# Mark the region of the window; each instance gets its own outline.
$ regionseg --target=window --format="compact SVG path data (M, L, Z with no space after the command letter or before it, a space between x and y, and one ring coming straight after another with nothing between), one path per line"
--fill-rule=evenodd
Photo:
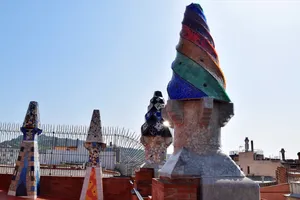
M239 167L242 172L243 170L239 164Z
M250 174L250 166L247 166L247 174Z

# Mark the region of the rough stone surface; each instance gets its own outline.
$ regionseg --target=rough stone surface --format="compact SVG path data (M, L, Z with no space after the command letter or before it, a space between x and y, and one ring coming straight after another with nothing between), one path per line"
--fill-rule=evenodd
M219 199L226 200L259 200L260 196L259 185L247 178L243 177L235 177L229 176L231 177L213 178L202 178L201 181L200 188L201 186L200 199L205 200L221 200Z
M168 137L154 136L156 137L142 137L141 140L142 143L145 147L145 161L146 159L145 165L150 166L150 165L155 166L163 165L165 162L167 149L168 147L172 142L172 138Z
M244 174L232 159L221 151L221 129L229 120L233 115L233 103L217 101L211 98L203 98L198 100L181 101L169 100L163 112L163 117L170 122L174 130L174 152L159 172L161 178L167 177L173 179L185 179L198 178L200 181L199 187L201 192L197 196L202 200L217 200L221 199L228 200L259 200L259 185L246 178Z
M231 103L215 101L213 98L203 98L198 100L182 101L170 100L169 99L162 116L171 122L174 129L174 153L168 160L160 171L161 176L172 177L206 177L229 176L244 176L244 175L236 164L229 157L222 153L220 146L221 146L221 128L224 124L224 121L228 121L233 116L233 107Z
M163 117L168 120L174 129L174 151L175 153L179 150L184 147L198 154L212 154L220 152L221 139L220 134L225 121L227 122L233 115L233 105L230 103L220 102L216 101L211 98L201 98L203 99L186 101L169 100L163 112Z
M187 148L183 148L169 158L167 162L163 167L160 172L160 176L168 177L172 178L189 177L197 177L201 178L206 177L228 177L232 176L237 177L244 177L244 174L230 157L220 152L215 154L204 155L202 154L200 155L186 149Z

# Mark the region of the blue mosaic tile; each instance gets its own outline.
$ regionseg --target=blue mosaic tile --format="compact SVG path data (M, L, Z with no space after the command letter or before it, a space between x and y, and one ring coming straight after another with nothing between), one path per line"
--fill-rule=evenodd
M25 153L24 158L24 165L21 171L20 177L17 185L17 191L16 189L17 196L27 196L27 192L26 185L27 184L26 180L28 164L28 153Z
M168 94L171 100L172 99L195 99L205 97L207 97L207 95L203 92L192 85L178 76L177 74L173 72L173 74L172 78L167 87Z
M39 169L37 170L36 171L36 176L37 190L37 195L40 195L40 173Z
M202 8L199 4L197 4L191 3L188 7L187 5L187 9L189 9L193 11L197 14L202 18L203 18L204 21L207 22L207 20Z
M98 142L92 142L91 145L92 143L92 147L97 147L98 146Z
M208 25L205 20L204 20L202 16L199 16L196 12L192 10L187 8L184 14L185 17L188 18L192 19L192 20L196 21L201 24L209 31L210 31L210 29Z
M26 184L24 182L20 182L20 183L17 188L16 191L16 196L27 196L27 191Z

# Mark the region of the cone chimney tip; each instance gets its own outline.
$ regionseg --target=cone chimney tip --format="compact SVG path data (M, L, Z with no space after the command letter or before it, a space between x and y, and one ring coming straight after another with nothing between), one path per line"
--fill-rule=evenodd
M90 123L90 127L89 128L87 137L86 142L95 142L104 143L103 140L102 133L102 129L100 115L100 110L96 109L94 110L93 111L92 118Z
M40 122L39 107L38 102L34 101L31 101L29 104L25 117L23 124L23 128L33 129L35 128L40 129Z
M160 91L155 91L153 96L156 97L163 97L162 92Z

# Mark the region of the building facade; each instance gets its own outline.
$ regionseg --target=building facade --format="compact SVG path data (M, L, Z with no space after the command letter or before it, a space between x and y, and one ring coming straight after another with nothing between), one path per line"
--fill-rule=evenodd
M251 141L251 148L249 148L249 140L247 137L245 140L245 149L241 151L234 151L230 152L230 157L235 161L237 165L239 165L241 169L245 174L247 176L252 176L269 177L276 178L276 172L277 168L283 166L281 161L280 158L265 158L262 150L255 150L254 148L253 141Z
M19 149L12 148L8 146L6 147L4 147L0 148L0 165L13 165L17 159L19 151Z

